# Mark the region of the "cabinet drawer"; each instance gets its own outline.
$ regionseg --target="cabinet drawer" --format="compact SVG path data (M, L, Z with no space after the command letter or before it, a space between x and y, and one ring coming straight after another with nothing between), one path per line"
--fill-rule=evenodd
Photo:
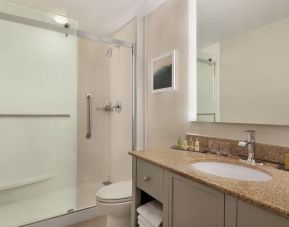
M161 202L162 202L163 196L163 179L164 175L163 172L163 168L157 166L142 160L138 159L137 162L137 187L138 187L153 197Z

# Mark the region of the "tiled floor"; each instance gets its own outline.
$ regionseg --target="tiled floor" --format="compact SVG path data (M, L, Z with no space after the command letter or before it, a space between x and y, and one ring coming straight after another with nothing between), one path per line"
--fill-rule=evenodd
M105 227L106 225L106 216L103 216L101 217L87 221L77 224L70 226L68 227Z

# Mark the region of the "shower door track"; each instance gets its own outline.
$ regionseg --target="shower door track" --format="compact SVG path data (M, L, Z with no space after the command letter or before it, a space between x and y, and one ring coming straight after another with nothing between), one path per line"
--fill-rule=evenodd
M0 11L0 19L1 19L17 23L36 27L51 30L57 32L63 33L64 34L75 35L79 37L95 41L98 41L103 43L114 44L129 48L133 48L133 44L122 40L111 38L112 37L99 36L88 32L75 29L68 29L63 26L58 25L40 21L32 19L6 13Z

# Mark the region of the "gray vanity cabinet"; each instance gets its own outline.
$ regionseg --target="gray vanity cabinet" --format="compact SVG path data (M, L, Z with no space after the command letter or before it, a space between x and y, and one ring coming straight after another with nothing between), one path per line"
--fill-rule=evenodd
M146 162L142 160L138 160L137 163L137 186L145 192L152 196L161 202L163 201L163 191L164 169L153 164Z
M156 165L134 157L133 160L133 195L134 199L132 205L132 227L138 226L136 221L137 217L136 208L146 201L142 201L142 193L144 192L163 203L163 227L289 227L289 220L266 210L260 208L238 199L195 182Z
M288 219L282 217L271 212L260 208L242 201L238 199L237 212L237 227L288 227L289 223Z
M211 189L201 185L193 182L177 175L169 172L165 172L165 177L167 178L168 186L168 192L167 201L169 216L168 227L224 227L224 194Z

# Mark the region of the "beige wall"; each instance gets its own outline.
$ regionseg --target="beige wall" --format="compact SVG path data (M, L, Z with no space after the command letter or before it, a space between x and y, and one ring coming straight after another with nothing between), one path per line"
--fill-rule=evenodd
M188 121L188 75L187 66L188 62L187 53L188 46L187 17L187 1L183 0L168 0L166 3L146 18L146 37L147 59L146 85L150 85L150 63L151 59L175 48L177 52L177 91L169 93L152 94L149 87L147 90L146 105L147 116L146 120L147 144L148 148L158 148L167 147L174 143L178 137L183 135L188 132L238 139L244 139L246 135L243 131L247 129L257 129L257 139L259 142L284 145L289 145L289 127L285 126L271 126L257 125L235 124L230 124L194 123Z
M112 112L111 115L111 160L110 169L111 177L111 181L115 182L127 180L131 180L131 157L127 154L132 148L132 51L130 48L120 47L120 49L115 49L112 56L109 60L110 68L110 86L111 92L110 96L113 105L119 100L120 100L123 106L121 113ZM133 20L115 33L114 38L124 40L131 43L135 43L136 39L136 20Z
M289 83L289 79L288 75L289 69L288 59L289 47L288 43L289 37L289 19L286 19L228 39L221 42L220 49L220 68L221 72L220 81L220 118L221 122L258 123L262 123L280 125L289 125L289 108L288 103L289 91L288 87Z
M151 14L146 19L146 58L147 62L146 71L146 83L147 87L146 108L147 113L146 122L147 144L148 148L166 147L174 143L177 138L189 130L188 117L188 66L187 68L188 53L187 49L188 45L188 38L187 34L188 28L187 12L188 4L187 0L168 0L166 3ZM176 50L176 84L177 90L172 92L160 93L156 93L152 94L151 89L151 61L152 59L173 50Z
M78 183L101 183L109 180L113 182L131 179L131 158L128 154L132 147L132 50L126 47L114 48L110 58L105 55L105 50L112 45L79 38L78 43L78 160ZM126 25L114 34L114 38L124 40L128 42L135 43L136 37L136 18ZM85 97L87 93L92 93L92 138L88 140L85 137L87 129L87 101ZM121 113L114 112L107 112L100 109L110 102L114 106L119 99L122 102L123 108Z
M78 41L78 152L77 159L78 179L78 183L91 182L101 182L109 180L109 169L110 133L110 117L109 113L96 109L96 107L104 107L108 102L110 98L109 59L106 57L105 52L106 44L79 38ZM92 96L92 136L89 140L85 138L87 130L87 105L86 94L91 92Z

